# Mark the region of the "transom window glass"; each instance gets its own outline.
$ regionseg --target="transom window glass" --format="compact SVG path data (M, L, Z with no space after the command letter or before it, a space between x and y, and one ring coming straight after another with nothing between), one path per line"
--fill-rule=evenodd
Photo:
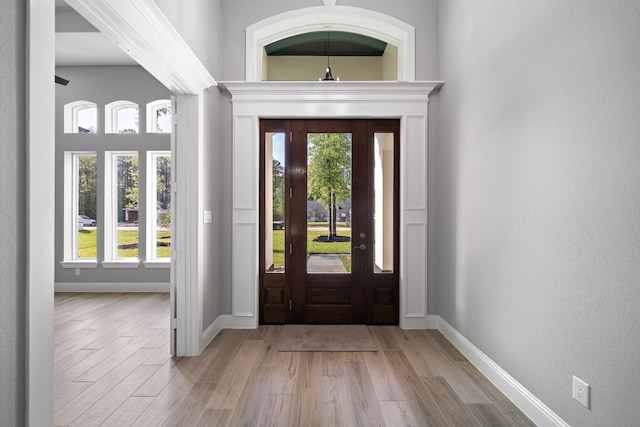
M105 133L133 134L137 134L139 122L138 115L138 105L133 102L125 100L120 100L107 104L105 107Z
M83 100L78 100L64 105L64 133L88 133L95 134L97 130L97 107L95 103Z
M148 103L146 107L147 117L146 122L147 126L146 133L171 133L171 101L167 99L162 99Z

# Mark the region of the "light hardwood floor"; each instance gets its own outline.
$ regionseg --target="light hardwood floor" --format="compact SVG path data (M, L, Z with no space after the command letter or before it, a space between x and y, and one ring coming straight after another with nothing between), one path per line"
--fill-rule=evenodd
M278 352L278 344L283 328L279 326L263 326L256 330L223 330L198 358L169 357L169 302L167 293L105 294L60 293L55 295L55 425L84 426L365 426L530 426L534 425L459 353L439 332L430 330L404 331L396 327L369 327L381 351L358 353L296 353Z

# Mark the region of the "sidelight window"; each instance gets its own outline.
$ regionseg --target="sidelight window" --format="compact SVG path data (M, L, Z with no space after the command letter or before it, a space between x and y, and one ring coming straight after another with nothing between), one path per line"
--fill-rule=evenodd
M283 273L285 269L285 188L285 175L286 165L284 132L267 132L265 136L264 193L265 237L264 268L266 272L277 273Z

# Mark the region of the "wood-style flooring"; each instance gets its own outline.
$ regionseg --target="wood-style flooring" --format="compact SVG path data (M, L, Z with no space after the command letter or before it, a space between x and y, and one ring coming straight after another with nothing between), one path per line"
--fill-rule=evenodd
M431 330L404 331L396 327L368 327L381 351L360 353L299 353L277 352L283 326L262 326L256 330L223 330L198 357L182 358L169 356L169 301L167 293L117 294L60 293L55 295L55 425L88 426L351 426L528 426L534 425L438 332Z

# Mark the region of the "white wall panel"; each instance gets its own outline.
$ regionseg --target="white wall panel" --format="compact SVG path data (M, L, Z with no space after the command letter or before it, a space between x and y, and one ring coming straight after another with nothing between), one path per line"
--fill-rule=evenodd
M422 223L406 223L404 227L403 235L404 239L404 284L402 295L404 302L404 312L406 318L418 318L422 319L426 322L426 264L424 261L426 258L426 224Z
M234 117L234 137L233 160L233 184L234 198L233 196L234 209L256 209L257 193L257 152L258 148L255 142L258 129L257 117Z
M404 189L404 209L426 209L427 161L426 126L426 116L411 116L406 118L406 135L404 149L406 153L404 157L405 160L404 167L405 184Z
M236 223L233 227L233 288L234 292L233 297L233 315L240 317L257 317L256 308L257 282L258 278L257 273L257 224L253 223Z

